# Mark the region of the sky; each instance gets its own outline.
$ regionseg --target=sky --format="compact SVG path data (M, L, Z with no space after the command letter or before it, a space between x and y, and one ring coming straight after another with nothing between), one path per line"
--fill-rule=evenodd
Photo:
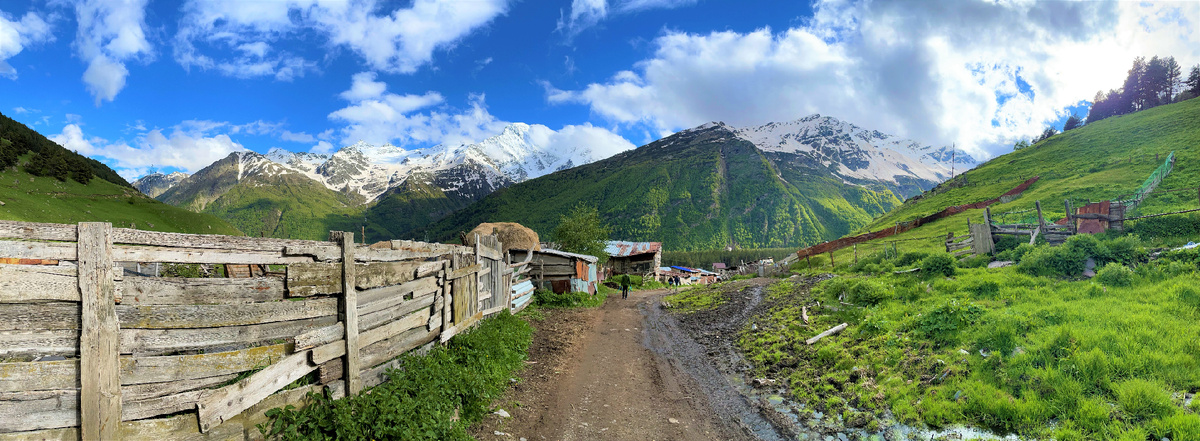
M193 172L234 151L279 149L327 153L358 141L414 148L479 141L516 122L546 126L560 143L584 144L603 154L613 154L713 120L744 126L791 120L818 113L930 145L954 145L982 159L1001 154L1075 112L1083 117L1097 91L1119 87L1135 56L1174 56L1185 69L1200 63L1200 1L1160 2L981 0L817 0L813 1L697 0L0 0L0 112L28 125L70 149L101 160L130 180L151 172Z

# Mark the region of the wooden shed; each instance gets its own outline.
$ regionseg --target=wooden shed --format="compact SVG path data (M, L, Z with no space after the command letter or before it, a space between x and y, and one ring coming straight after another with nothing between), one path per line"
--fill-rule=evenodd
M530 259L530 269L528 274L536 288L550 290L556 293L579 292L596 293L598 280L598 258L596 257L543 248L544 249L532 251L532 258L528 256L529 250L510 250L510 262L517 263Z
M626 274L643 276L658 279L658 269L661 265L662 243L655 242L607 241L605 251L610 256L606 264L607 274L612 275Z

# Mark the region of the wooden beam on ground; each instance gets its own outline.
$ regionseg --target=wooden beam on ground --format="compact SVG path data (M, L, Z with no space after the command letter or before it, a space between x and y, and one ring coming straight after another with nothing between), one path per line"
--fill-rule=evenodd
M811 345L815 343L821 339L827 336L835 334L840 332L848 327L848 323L842 323L819 334L818 335L806 340L806 345Z
M107 440L116 438L121 418L121 399L119 361L119 333L114 294L115 286L112 275L113 258L112 227L106 223L79 223L78 228L78 259L79 273L78 282L81 294L82 308L80 343L81 388L80 397L80 414L81 436L84 440Z

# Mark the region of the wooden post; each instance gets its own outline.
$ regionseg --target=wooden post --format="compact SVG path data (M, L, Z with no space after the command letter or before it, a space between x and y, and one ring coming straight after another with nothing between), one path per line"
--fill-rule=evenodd
M1068 231L1075 235L1075 227L1074 222L1072 218L1071 208L1069 199L1065 199L1064 201L1066 221L1067 223Z
M112 249L112 225L107 223L79 223L78 228L77 254L78 258L78 285L81 294L82 306L80 344L80 416L81 438L85 440L101 440L116 439L121 419L121 403L119 349L119 324L115 309Z
M475 312L480 311L479 291L481 288L481 278L480 273L478 270L473 276L475 295L475 301L470 306L470 311L467 316L473 316ZM480 247L480 241L481 239L478 233L475 234L474 255L474 262L476 265L481 264Z
M985 207L984 218L984 224L988 226L989 230L991 229L991 220L990 207Z
M808 268L810 269L812 268L811 261L811 254L807 254L806 256L806 260L808 264ZM742 266L743 268L744 266L744 261Z
M831 267L835 266L834 258L832 249L828 252L831 262Z
M342 268L343 284L342 318L345 325L345 338L346 352L344 358L344 372L348 396L357 394L363 389L360 377L361 371L361 366L358 339L358 318L357 309L356 274L354 260L354 249L353 232L334 232L333 239L340 242L342 250Z
M1046 230L1046 226L1041 207L1040 201L1035 201L1035 205L1038 217L1039 228L1042 232Z
M856 243L854 244L853 245L854 261L854 265L858 263L857 250L857 243Z
M443 269L439 276L442 282L443 308L441 312L443 316L442 335L451 328L453 316L452 315L453 301L451 287L451 281L448 277L451 270L451 261L446 259L443 263ZM450 258L453 259L453 253ZM438 339L443 341L446 339Z
M893 258L899 257L898 252L897 246L897 242L894 241L892 242L893 246Z

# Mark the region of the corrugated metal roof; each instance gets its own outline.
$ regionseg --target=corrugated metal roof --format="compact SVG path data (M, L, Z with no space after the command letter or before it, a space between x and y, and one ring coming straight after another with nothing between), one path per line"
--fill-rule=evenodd
M716 269L725 269L727 268L726 264L725 264L721 262L715 262L717 263L713 263L713 268Z
M554 255L565 257L580 259L586 261L590 263L595 263L598 261L598 257L592 256L579 254L556 250L544 248L540 250L534 251L535 254L538 253Z
M661 242L642 242L620 241L607 241L605 250L610 256L619 257L626 257L634 255L660 252L662 248Z

